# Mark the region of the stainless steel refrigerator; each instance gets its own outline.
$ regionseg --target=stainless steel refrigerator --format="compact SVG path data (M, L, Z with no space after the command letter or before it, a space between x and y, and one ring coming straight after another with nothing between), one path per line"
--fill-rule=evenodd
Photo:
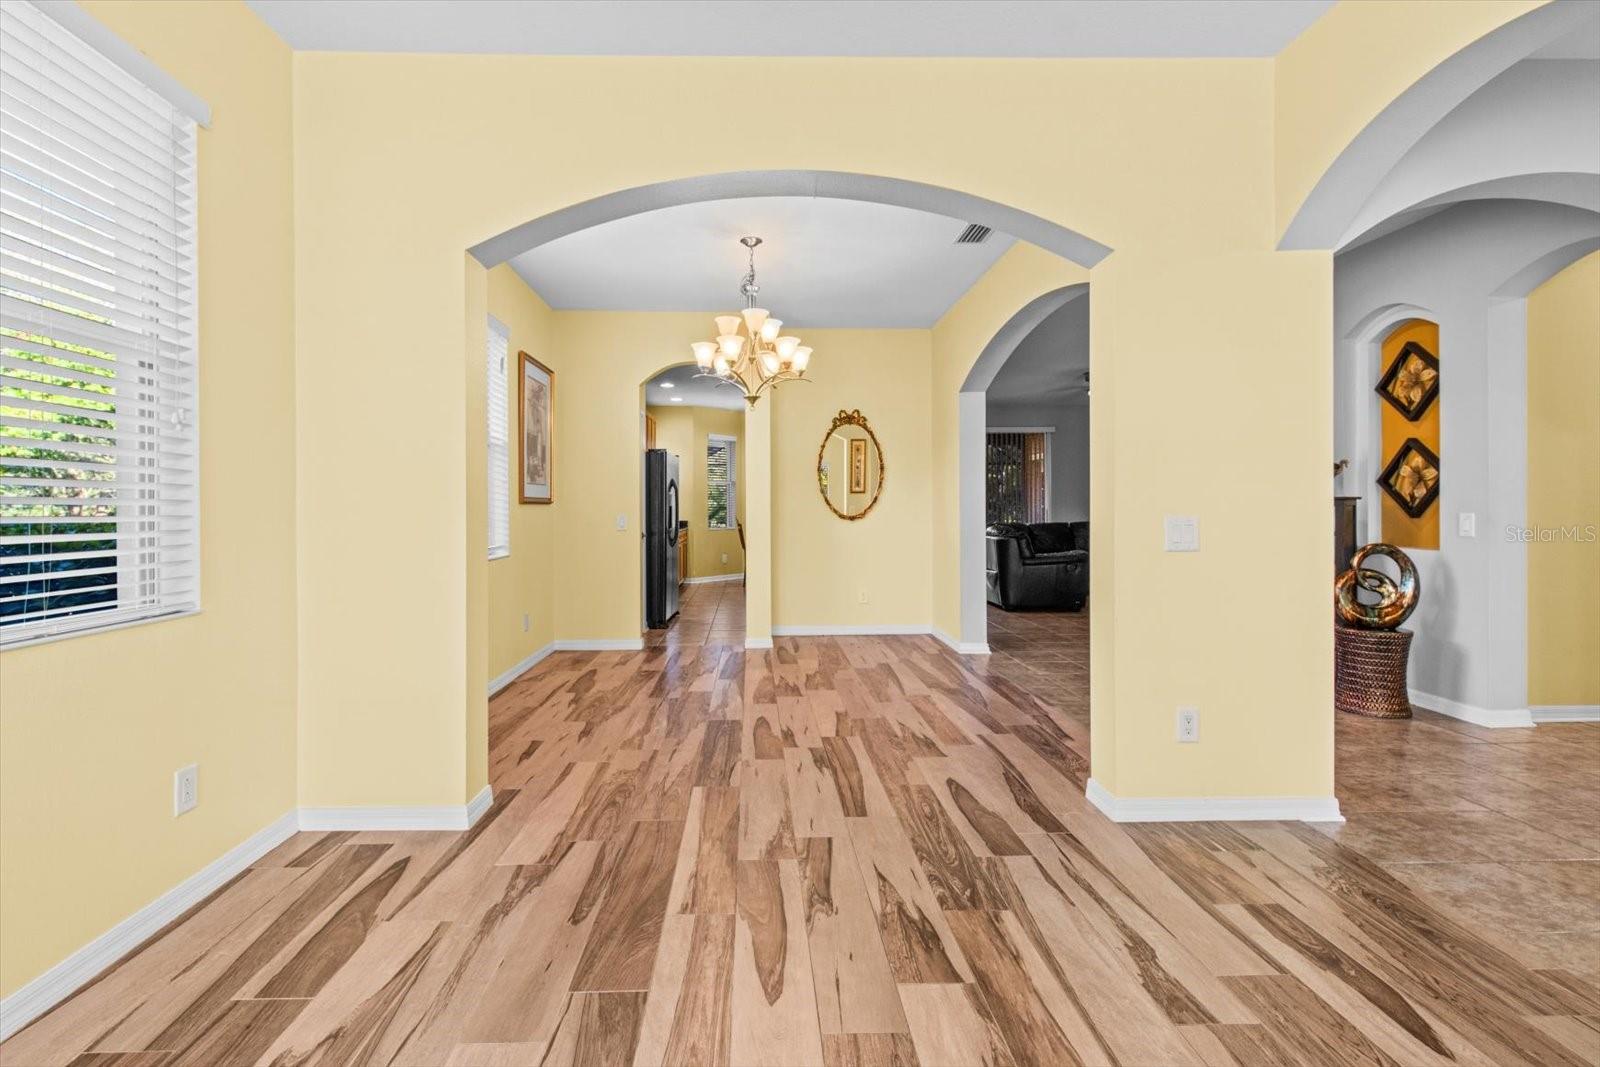
M645 519L644 526L646 570L646 615L648 628L664 628L678 612L679 577L678 548L680 511L679 506L678 457L662 449L650 449L645 452Z

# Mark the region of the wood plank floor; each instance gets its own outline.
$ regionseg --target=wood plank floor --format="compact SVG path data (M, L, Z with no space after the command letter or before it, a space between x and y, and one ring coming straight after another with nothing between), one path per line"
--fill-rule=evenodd
M959 658L928 637L780 639L769 653L710 640L710 622L663 634L639 653L557 653L494 699L490 713L493 808L467 833L298 834L67 1002L0 1047L5 1065L355 1064L1022 1065L1594 1064L1600 1057L1597 727L1490 733L1425 714L1408 723L1339 722L1340 794L1351 820L1341 828L1282 823L1116 826L1087 806L1087 615L995 615L990 658Z

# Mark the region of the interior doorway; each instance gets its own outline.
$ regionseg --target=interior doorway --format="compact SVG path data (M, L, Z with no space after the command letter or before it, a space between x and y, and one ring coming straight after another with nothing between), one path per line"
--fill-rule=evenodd
M745 640L744 525L743 481L745 401L738 389L698 374L693 363L666 368L646 381L641 388L642 480L641 564L644 643L648 646L724 645L742 648Z
M1003 356L983 392L983 507L978 515L963 514L963 522L981 523L984 547L984 611L991 670L1015 682L1019 688L1060 709L1068 721L1058 746L1076 757L1070 764L1087 775L1090 729L1088 720L1090 573L1089 299L1086 287L1076 287L1035 322Z

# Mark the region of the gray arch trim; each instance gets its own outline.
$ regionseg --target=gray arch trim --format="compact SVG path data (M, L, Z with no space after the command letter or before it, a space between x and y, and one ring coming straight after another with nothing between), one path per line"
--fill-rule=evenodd
M1600 237L1589 237L1553 250L1517 271L1491 295L1494 299L1509 300L1526 298L1532 291L1567 267L1600 248Z
M881 203L916 209L984 225L1036 245L1084 267L1092 267L1112 251L1109 247L1041 217L996 202L947 188L897 178L818 170L772 170L722 173L660 182L611 193L547 214L473 246L469 252L487 268L496 266L530 249L579 230L651 210L713 200L778 196L817 197Z
M1000 370L1021 342L1047 317L1072 300L1087 294L1090 283L1078 283L1048 292L1034 299L1013 315L1000 329L979 354L961 388L962 392L985 392Z
M1443 60L1381 111L1332 162L1300 206L1277 246L1282 250L1335 249L1378 184L1421 137L1467 97L1516 62L1584 24L1594 10L1585 0L1552 0L1548 4L1518 17Z

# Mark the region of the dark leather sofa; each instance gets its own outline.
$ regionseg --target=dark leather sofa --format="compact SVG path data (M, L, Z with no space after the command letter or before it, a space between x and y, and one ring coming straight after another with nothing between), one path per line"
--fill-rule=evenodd
M1030 608L1081 610L1088 597L1088 555L1089 525L1087 521L1068 523L999 523L986 529L987 600L1009 611Z

